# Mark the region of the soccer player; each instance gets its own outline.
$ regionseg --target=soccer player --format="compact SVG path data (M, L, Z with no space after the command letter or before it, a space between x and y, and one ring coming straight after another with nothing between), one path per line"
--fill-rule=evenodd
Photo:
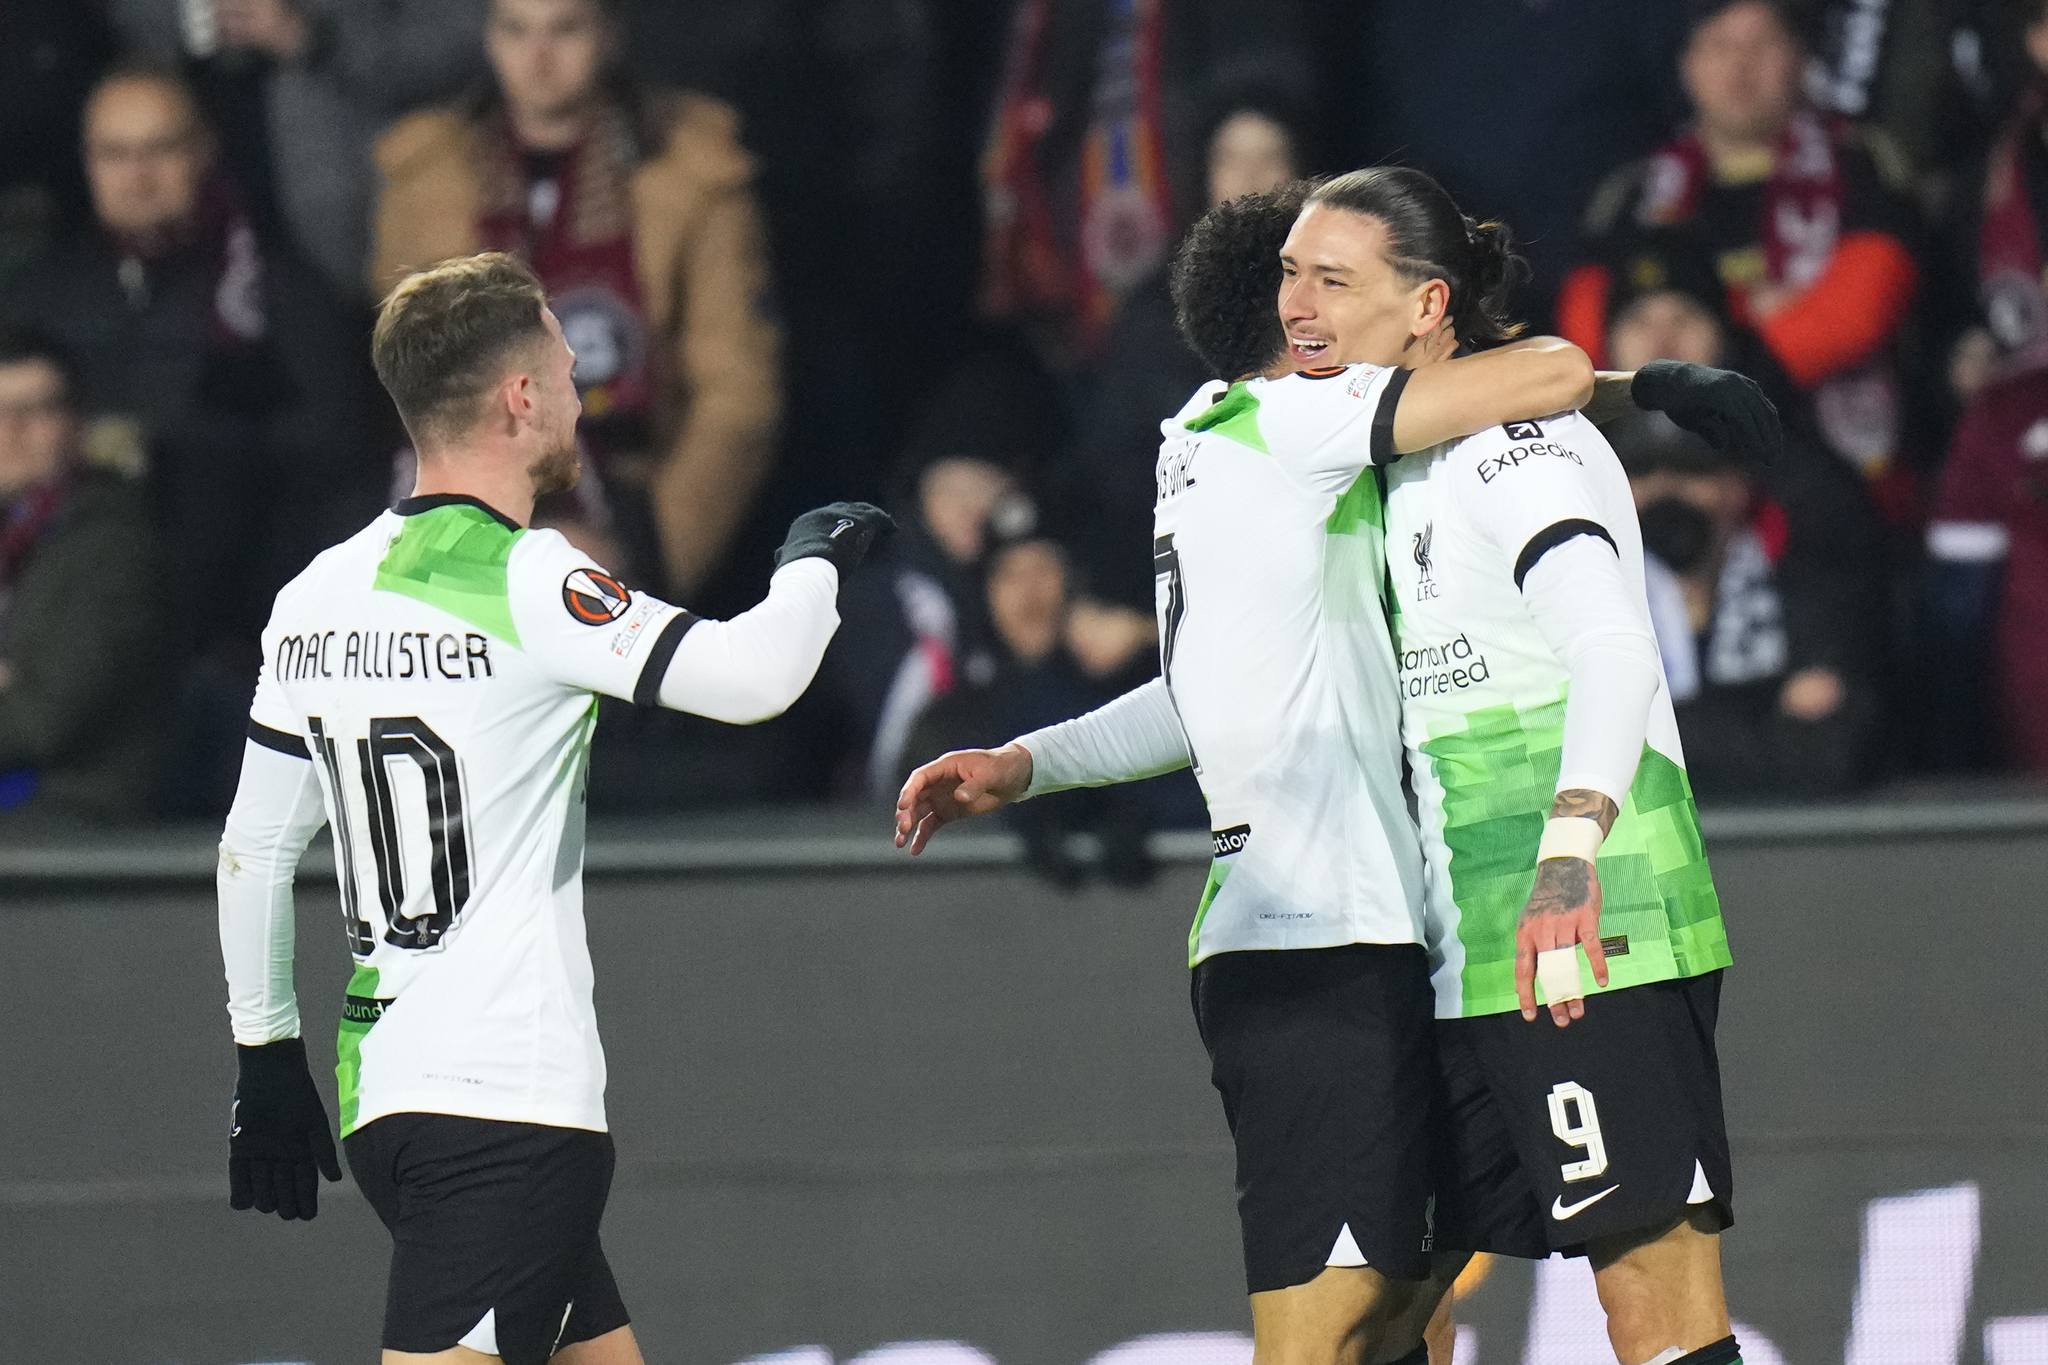
M1240 1208L1260 1360L1371 1360L1412 1348L1430 1178L1431 1005L1415 989L1424 968L1419 851L1402 792L1397 739L1399 693L1381 595L1385 573L1379 483L1369 466L1511 413L1540 414L1585 402L1593 375L1579 352L1545 343L1453 360L1440 281L1432 321L1406 348L1415 368L1312 368L1329 344L1311 339L1290 356L1272 304L1281 280L1277 257L1302 191L1232 201L1198 223L1176 265L1176 291L1189 337L1217 373L1249 382L1205 388L1164 430L1157 518L1163 677L1092 714L995 750L949 754L913 774L898 805L898 842L918 851L941 824L1049 790L1143 777L1195 762L1214 819L1216 857L1189 942L1196 1012L1238 1147ZM1503 242L1490 258L1461 264L1460 282L1484 273L1495 293L1508 265Z
M1404 739L1429 869L1429 932L1448 1138L1435 1215L1438 1246L1542 1258L1554 1251L1590 1257L1621 1365L1724 1365L1740 1359L1722 1293L1717 1235L1732 1222L1730 1164L1714 1039L1722 971L1731 961L1648 613L1641 544L1628 482L1614 453L1582 413L1508 423L1393 464L1387 475L1386 531ZM1293 348L1376 365L1397 363L1429 327L1436 288L1463 336L1473 311L1500 331L1498 303L1460 278L1455 262L1470 248L1471 227L1437 184L1415 171L1376 167L1320 185L1289 236L1281 313ZM1633 393L1685 406L1716 372L1658 364L1637 373Z
M318 558L276 598L239 786L219 854L220 929L239 1066L229 1158L232 1206L312 1219L320 1177L340 1179L326 1114L307 1067L293 985L293 876L303 848L322 823L332 825L346 936L354 959L339 1035L340 1133L353 1175L394 1239L383 1332L384 1361L502 1359L509 1364L635 1365L641 1358L598 1237L613 1166L581 898L586 771L599 693L745 724L777 715L805 690L837 625L837 586L891 520L866 504L836 504L796 519L764 603L728 622L709 621L622 585L553 532L526 528L536 499L576 480L574 358L531 270L505 254L451 260L403 281L385 302L374 333L374 363L419 451L415 494Z

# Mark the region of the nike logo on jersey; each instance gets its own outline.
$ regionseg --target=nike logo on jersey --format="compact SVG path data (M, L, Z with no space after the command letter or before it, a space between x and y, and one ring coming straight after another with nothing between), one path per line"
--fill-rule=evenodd
M1552 1218L1557 1221L1564 1221L1574 1217L1619 1188L1616 1184L1571 1205L1564 1205L1561 1195L1554 1199L1551 1214Z

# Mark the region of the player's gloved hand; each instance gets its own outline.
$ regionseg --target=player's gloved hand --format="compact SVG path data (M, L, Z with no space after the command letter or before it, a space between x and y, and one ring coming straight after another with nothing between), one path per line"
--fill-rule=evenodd
M1783 435L1777 410L1754 380L1738 373L1683 361L1655 360L1636 370L1629 392L1637 408L1665 413L1676 425L1705 439L1718 450L1741 455L1767 466L1775 463L1783 448Z
M836 502L797 517L775 558L777 569L804 557L823 557L837 566L842 578L863 561L877 539L894 532L897 524L887 512L864 502Z
M327 1114L309 1071L302 1039L284 1039L260 1046L237 1046L239 1072L231 1121L229 1171L231 1208L275 1212L284 1220L313 1219L317 1213L319 1176L339 1182L340 1170Z

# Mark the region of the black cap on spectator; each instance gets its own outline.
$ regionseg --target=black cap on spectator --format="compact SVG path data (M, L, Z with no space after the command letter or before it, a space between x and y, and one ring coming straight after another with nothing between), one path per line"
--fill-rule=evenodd
M1668 292L1680 293L1708 311L1726 327L1729 321L1727 290L1706 250L1671 232L1640 232L1619 243L1611 261L1607 319L1610 325L1633 305L1651 295Z
M74 354L64 342L52 333L32 326L0 327L0 367L41 362L56 370L61 378L66 408L76 411L81 403L81 370Z

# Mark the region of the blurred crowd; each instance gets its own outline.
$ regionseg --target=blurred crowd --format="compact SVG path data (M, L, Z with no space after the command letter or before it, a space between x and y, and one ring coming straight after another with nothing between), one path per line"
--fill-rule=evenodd
M1609 429L1638 491L1657 627L1695 786L1705 797L1811 797L1917 771L2048 770L2048 347L2048 0L858 0L0 0L0 825L212 816L231 796L269 600L301 566L410 486L407 442L366 364L375 301L410 268L489 247L520 253L541 273L578 358L587 477L538 516L630 581L714 615L752 603L789 515L837 496L883 501L905 528L843 592L843 628L815 688L788 716L748 731L606 705L591 800L611 811L888 796L917 761L1077 714L1156 670L1149 529L1159 425L1207 377L1176 333L1165 268L1183 229L1211 203L1294 178L1396 159L1436 174L1473 214L1508 221L1530 262L1520 312L1617 369L1668 356L1743 370L1778 403L1790 449L1768 470L1641 416ZM1204 819L1186 775L1022 807L1042 868L1068 879L1065 833L1098 833L1108 876L1143 878L1145 831Z

